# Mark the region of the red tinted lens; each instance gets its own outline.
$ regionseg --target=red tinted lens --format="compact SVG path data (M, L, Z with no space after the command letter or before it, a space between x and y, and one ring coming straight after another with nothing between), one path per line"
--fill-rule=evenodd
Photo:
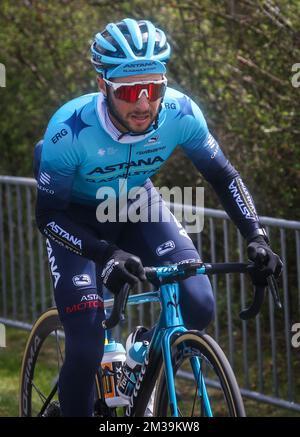
M163 96L166 88L166 86L164 83L160 84L151 83L149 84L145 84L125 85L120 87L114 91L116 98L132 103L136 102L142 94L141 95L142 90L148 97L150 101L154 101Z

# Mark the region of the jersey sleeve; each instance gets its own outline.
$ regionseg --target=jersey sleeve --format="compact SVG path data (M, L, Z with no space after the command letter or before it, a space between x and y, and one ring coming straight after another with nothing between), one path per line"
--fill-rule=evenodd
M241 178L239 173L224 155L218 143L209 131L204 117L199 107L191 100L189 106L188 117L183 117L184 121L181 131L182 132L181 145L186 154L190 157L196 167L211 185L218 196L225 210L240 231L244 238L250 241L255 236L261 233L262 226L259 221L254 202L249 190Z
M210 133L205 119L203 114L199 107L196 103L189 99L190 101L188 105L189 109L186 109L187 115L182 117L181 136L181 146L185 152L191 159L199 171L208 179L213 172L216 171L216 166L219 169L226 167L228 161L224 155L219 145Z
M78 142L73 140L72 135L72 131L64 123L50 122L45 135L40 156L39 169L37 173L37 189L36 218L37 224L41 232L47 237L75 253L99 263L103 262L103 258L110 244L104 240L100 240L92 229L76 221L76 217L70 217L68 211L68 207L70 203L74 178L78 167L84 158Z
M56 209L66 209L70 200L73 182L77 167L80 165L80 154L77 146L72 144L71 135L64 127L55 124L49 126L46 132L42 148L40 164L37 182L38 182L38 191L39 201L46 204L48 208L53 206Z

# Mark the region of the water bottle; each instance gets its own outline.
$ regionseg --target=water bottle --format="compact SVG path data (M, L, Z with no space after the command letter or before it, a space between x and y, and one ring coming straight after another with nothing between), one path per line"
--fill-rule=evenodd
M129 401L133 392L137 379L138 375L140 371L145 358L146 353L149 345L148 341L134 343L130 348L127 353L126 360L122 367L121 375L118 381L117 390L119 394L124 400Z
M105 401L108 407L112 407L112 408L125 406L128 405L128 401L127 401L119 395L116 389L119 379L121 375L121 370L126 358L126 353L124 348L122 344L117 343L113 340L105 342L103 359L101 363L102 371L102 376L104 391Z

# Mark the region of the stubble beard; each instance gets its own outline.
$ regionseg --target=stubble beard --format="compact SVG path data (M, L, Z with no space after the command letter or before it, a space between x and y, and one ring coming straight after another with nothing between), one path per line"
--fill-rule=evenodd
M150 115L150 120L146 128L138 130L132 128L129 123L125 120L117 109L110 96L108 92L106 98L108 110L111 115L128 131L134 133L141 133L141 134L149 129L155 118L155 117L151 111L150 111L146 113ZM136 114L138 113L136 112L132 112Z

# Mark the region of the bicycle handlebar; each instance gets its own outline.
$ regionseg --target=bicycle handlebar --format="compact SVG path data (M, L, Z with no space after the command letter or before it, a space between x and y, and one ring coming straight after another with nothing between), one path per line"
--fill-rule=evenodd
M242 320L246 320L250 318L255 317L259 312L264 300L266 286L261 285L257 285L253 288L255 289L253 303L247 309L240 311L240 317ZM265 249L262 247L255 248L250 246L248 249L249 258L255 260L255 265L253 262L253 270L263 267L267 263L268 259L268 255ZM271 275L266 278L267 282L267 287L270 291L272 295L274 304L276 308L281 309L282 307L280 300L278 288L274 275Z
M121 289L119 293L114 297L114 302L112 311L110 317L107 319L102 321L102 325L104 329L111 329L116 326L119 322L124 320L125 316L124 315L130 289L130 286L127 282Z
M244 273L254 271L258 268L253 262L247 263L203 263L199 261L191 261L171 265L163 267L147 267L144 269L148 281L157 286L168 283L176 282L197 274L240 273ZM103 329L111 329L117 325L120 320L124 320L124 315L130 289L129 284L125 284L117 295L115 295L113 309L110 317L102 322ZM242 320L247 320L256 316L259 312L262 306L264 299L266 286L254 285L254 296L253 301L248 308L242 310L239 315ZM276 308L282 308L279 296L278 287L275 279L273 275L267 277L268 288L270 289Z

